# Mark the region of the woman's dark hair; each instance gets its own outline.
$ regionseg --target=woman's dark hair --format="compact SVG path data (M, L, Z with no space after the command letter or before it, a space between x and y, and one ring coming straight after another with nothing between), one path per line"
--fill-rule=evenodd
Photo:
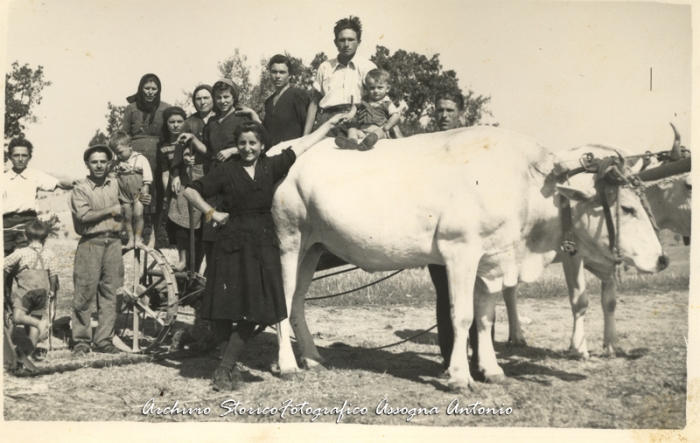
M27 226L25 231L25 235L28 241L38 240L43 243L48 236L49 232L48 226L43 222L39 220L35 220Z
M335 40L337 38L338 34L342 31L346 29L350 29L356 32L358 43L361 42L362 27L361 22L359 18L354 16L349 16L348 18L344 18L336 22L334 29Z
M239 88L234 82L229 79L223 79L218 81L214 84L213 89L214 94L211 97L215 99L216 92L230 91L233 98L233 106L235 107L239 102ZM215 104L215 108L218 110Z
M263 146L267 146L267 142L268 136L266 131L264 127L260 124L256 122L248 121L249 122L244 122L237 126L234 131L233 137L237 146L239 138L243 133L253 132L254 133Z
M8 148L8 155L11 156L15 147L23 147L27 148L30 157L32 156L33 150L33 146L30 141L23 137L13 138L9 143Z
M275 55L269 60L268 65L268 69L271 69L272 65L275 64L285 64L287 67L290 74L292 74L293 67L291 59L284 55L278 54L276 55Z
M182 108L175 106L167 108L163 111L163 125L161 129L161 133L160 140L163 143L170 143L170 135L169 129L167 123L168 119L174 115L181 115L184 121L187 117L186 112Z

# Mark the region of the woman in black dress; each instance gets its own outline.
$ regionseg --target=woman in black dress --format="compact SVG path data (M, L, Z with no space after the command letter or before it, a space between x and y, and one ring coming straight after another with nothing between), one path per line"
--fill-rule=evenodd
M244 384L236 363L258 325L266 326L275 324L288 316L282 282L279 248L275 244L275 235L271 209L275 183L284 177L298 156L325 137L328 131L347 117L343 114L338 114L293 146L272 157L262 154L266 136L265 129L257 122L246 122L237 127L234 134L238 151L238 158L213 169L204 177L193 182L185 191L185 197L209 219L221 225L217 232L217 241L214 246L212 266L207 266L207 279L202 308L202 318L212 320L222 354L222 362L213 375L213 388L218 391L237 390ZM210 206L204 199L218 195L222 196L221 213Z

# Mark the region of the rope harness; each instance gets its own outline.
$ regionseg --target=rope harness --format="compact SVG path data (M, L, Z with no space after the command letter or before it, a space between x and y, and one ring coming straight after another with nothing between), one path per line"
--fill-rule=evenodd
M634 175L625 172L625 160L631 157L611 156L601 159L595 158L592 153L587 153L580 158L581 167L571 170L566 170L558 174L557 181L561 183L567 181L571 177L580 173L587 173L594 174L596 194L602 204L609 241L609 249L613 256L616 266L622 264L622 255L620 251L622 207L620 201L620 188L630 188L638 197L642 206L646 213L658 239L659 229L644 190L648 187L663 183L672 182L687 177L690 169L690 158L685 159L668 166L663 166ZM562 223L563 235L562 250L572 255L577 252L573 231L573 221L570 201L562 197L560 208L560 215ZM654 154L648 153L641 156L632 156L648 158L653 155L659 157L668 153L660 153Z

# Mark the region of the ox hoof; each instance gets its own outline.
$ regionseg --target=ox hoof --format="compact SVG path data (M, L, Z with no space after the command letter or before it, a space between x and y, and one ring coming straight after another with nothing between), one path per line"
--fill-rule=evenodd
M476 391L476 387L474 382L469 383L462 381L450 381L448 384L449 391L460 394L471 394Z
M574 349L570 349L568 352L568 358L574 360L578 360L585 361L589 360L590 356L588 352L589 351L585 351L581 352Z
M629 356L629 352L625 349L619 346L613 346L609 345L604 347L603 356L607 358L625 357Z
M506 380L506 376L502 373L496 373L498 374L485 375L484 378L484 382L488 384L503 384Z
M285 373L281 373L279 374L279 378L284 381L294 381L299 379L304 375L300 372L287 372Z
M326 371L327 369L323 364L322 365L323 361L319 361L303 359L302 362L302 366L304 370L319 372Z
M506 344L507 347L520 348L524 348L528 346L526 340L523 338L509 338Z

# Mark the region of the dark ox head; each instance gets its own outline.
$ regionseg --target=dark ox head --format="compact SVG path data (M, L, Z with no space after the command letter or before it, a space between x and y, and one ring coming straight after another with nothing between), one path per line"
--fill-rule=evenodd
M677 234L684 236L684 241L689 244L691 224L692 190L690 150L681 145L680 135L675 127L671 124L674 131L674 142L671 150L661 156L661 163L655 166L644 170L637 175L645 183L647 196L660 229L668 229Z

